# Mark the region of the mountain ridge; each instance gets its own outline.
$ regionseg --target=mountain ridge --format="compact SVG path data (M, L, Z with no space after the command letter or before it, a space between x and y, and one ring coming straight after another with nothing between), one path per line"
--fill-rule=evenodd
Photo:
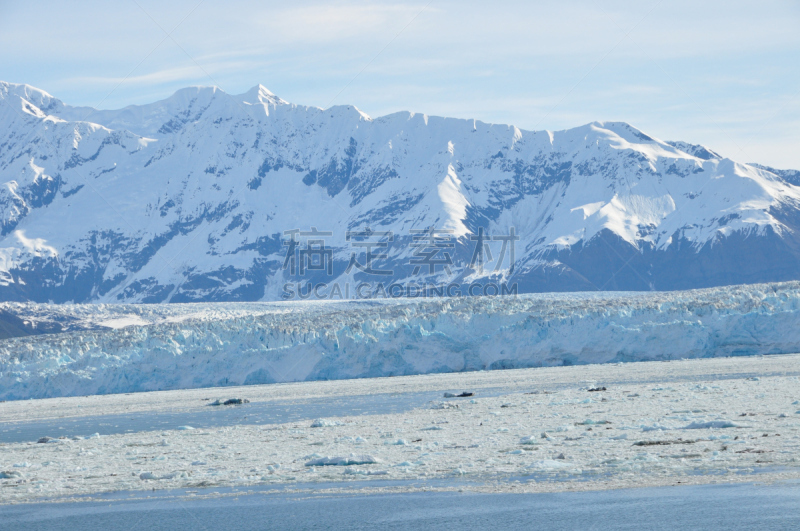
M624 122L595 122L563 131L526 131L513 126L403 112L372 118L350 104L323 109L288 103L259 84L241 95L228 95L216 87L188 87L159 102L110 111L70 106L34 87L0 82L0 246L0 299L65 302L168 302L226 300L278 300L287 296L285 285L351 284L458 285L504 283L522 292L544 291L684 289L730 284L800 279L800 173L730 160L705 146L657 139ZM292 246L291 233L309 232L322 231L331 268L292 271L291 266L312 256L307 240ZM387 254L375 269L393 272L382 276L352 266L367 260L366 229L387 234L372 251ZM430 226L445 231L427 247L420 246ZM513 239L516 252L512 265L507 247ZM478 246L487 256L476 262Z

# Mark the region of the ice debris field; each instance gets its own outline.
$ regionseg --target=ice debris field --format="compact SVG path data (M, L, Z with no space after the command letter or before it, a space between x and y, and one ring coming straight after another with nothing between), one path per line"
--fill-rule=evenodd
M676 292L535 294L517 296L324 302L214 303L163 305L53 305L5 302L0 308L30 325L59 323L64 332L0 340L0 400L7 400L256 384L620 362L796 353L800 348L800 281Z
M250 493L363 494L430 491L498 492L545 492L688 484L798 481L800 471L800 355L780 355L489 371L171 391L4 402L0 404L0 504L46 501L87 501L110 491L134 500L149 497L154 489L160 497L204 499ZM294 410L294 421L261 422L256 414L259 409ZM169 427L139 430L132 419L142 415L169 420ZM365 412L367 404L385 402L388 396L407 407L388 412ZM316 400L339 406L338 413L320 418L308 405ZM24 441L16 436L25 426L39 432ZM95 421L97 433L82 427L87 420ZM416 399L422 395L437 397L420 404ZM236 412L235 416L212 416L221 411Z

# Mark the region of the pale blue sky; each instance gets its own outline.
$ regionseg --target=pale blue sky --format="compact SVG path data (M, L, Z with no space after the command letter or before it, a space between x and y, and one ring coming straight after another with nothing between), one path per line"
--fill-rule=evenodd
M334 104L353 104L374 117L401 110L514 124L524 129L564 129L597 120L624 120L659 138L702 143L734 159L800 170L800 1L655 1L464 2L441 0L413 2L366 1L334 2L177 1L131 0L73 3L44 1L0 2L0 80L36 85L70 104L112 108L158 100L187 85L217 85L229 93L241 93L259 82L290 102L325 107Z

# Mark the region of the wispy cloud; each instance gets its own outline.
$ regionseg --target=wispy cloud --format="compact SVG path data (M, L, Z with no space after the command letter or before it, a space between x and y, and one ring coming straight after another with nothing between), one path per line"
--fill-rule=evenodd
M84 86L88 84L104 86L115 86L121 83L128 85L146 85L168 83L178 81L190 81L207 78L206 74L195 65L183 67L172 68L151 72L144 74L125 77L109 76L111 77L97 76L87 76L62 79L62 82L66 85L74 85Z

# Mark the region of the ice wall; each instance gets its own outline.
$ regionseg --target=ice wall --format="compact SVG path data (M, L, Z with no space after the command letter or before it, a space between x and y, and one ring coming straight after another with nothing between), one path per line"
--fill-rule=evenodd
M680 292L597 294L554 294L440 299L309 303L212 303L160 306L134 305L89 305L55 306L27 304L3 305L3 309L29 319L45 319L48 315L79 316L83 330L0 341L0 400L310 380L370 377L440 372L561 365L787 353L800 352L800 281Z

